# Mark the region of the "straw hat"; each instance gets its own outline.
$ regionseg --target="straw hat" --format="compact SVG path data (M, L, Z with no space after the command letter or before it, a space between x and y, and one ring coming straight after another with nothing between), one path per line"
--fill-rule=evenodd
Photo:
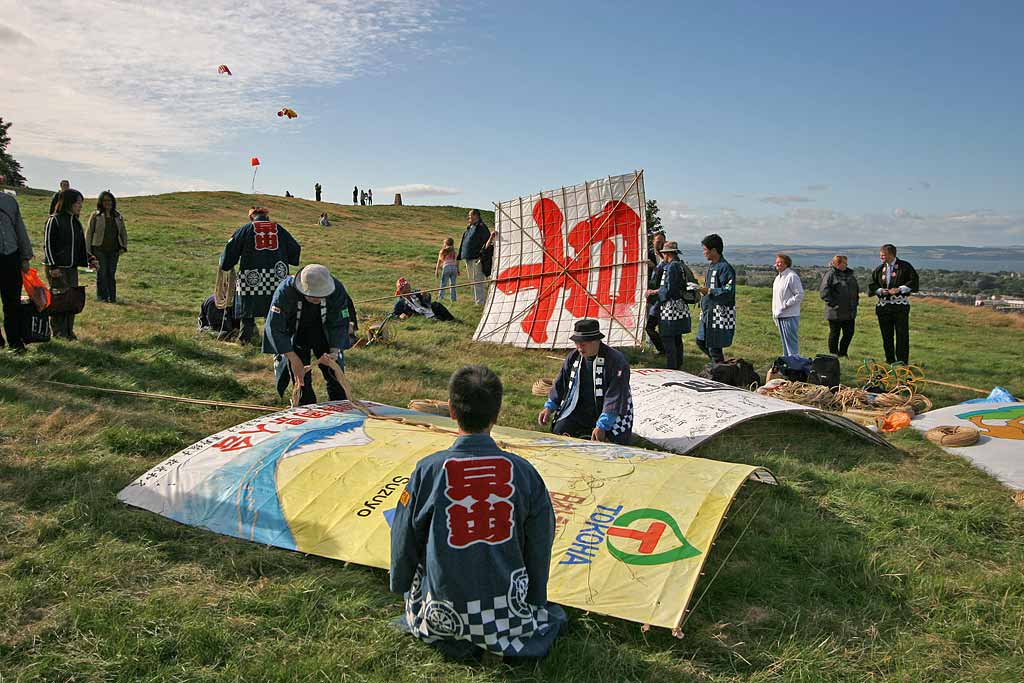
M663 253L670 252L675 253L679 253L679 249L676 241L666 241L659 252Z
M295 287L302 295L319 298L323 298L332 294L335 288L335 280L325 266L318 264L310 264L300 269L295 278Z

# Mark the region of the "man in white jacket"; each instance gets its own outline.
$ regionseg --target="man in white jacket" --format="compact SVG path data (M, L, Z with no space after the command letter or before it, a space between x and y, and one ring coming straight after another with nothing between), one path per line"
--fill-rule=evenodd
M799 343L798 334L801 302L804 296L804 290L799 276L792 268L791 258L787 254L780 253L776 255L774 266L778 273L773 284L772 313L781 337L784 356L799 355Z

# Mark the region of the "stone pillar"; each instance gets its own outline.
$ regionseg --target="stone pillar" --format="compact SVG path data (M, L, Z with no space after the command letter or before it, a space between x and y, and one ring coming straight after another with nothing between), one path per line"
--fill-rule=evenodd
M402 206L402 198L400 193L396 193L394 197L394 202L393 202L395 206Z

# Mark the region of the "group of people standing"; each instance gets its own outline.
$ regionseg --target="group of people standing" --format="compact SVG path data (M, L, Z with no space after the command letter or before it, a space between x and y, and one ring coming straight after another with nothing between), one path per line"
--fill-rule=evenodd
M61 180L59 190L51 199L44 235L43 263L45 275L53 296L62 302L59 306L51 305L49 316L51 336L70 341L78 340L74 328L76 315L84 308L85 299L79 284L79 267L96 268L98 301L115 304L117 300L116 271L121 254L127 251L128 243L124 217L117 209L117 200L109 190L101 192L85 230L80 219L84 198L80 192L70 187L69 180ZM5 192L0 200L0 292L3 302L6 343L0 336L0 346L7 344L14 353L24 353L20 299L23 273L28 272L35 254L16 199Z
M354 186L352 196L352 201L353 205L373 205L373 196L372 189L368 189L361 191L359 190L358 186Z

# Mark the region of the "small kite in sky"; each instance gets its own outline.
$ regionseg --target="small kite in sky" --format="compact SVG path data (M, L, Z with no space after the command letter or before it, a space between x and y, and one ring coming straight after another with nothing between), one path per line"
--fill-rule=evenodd
M226 74L230 76L233 74L226 64L221 64L218 68L218 74Z
M283 108L277 112L277 116L280 117L286 116L290 119L296 118L298 115L294 110L286 107L287 108Z
M255 167L260 165L260 161L258 157L252 157L250 162L251 166Z

